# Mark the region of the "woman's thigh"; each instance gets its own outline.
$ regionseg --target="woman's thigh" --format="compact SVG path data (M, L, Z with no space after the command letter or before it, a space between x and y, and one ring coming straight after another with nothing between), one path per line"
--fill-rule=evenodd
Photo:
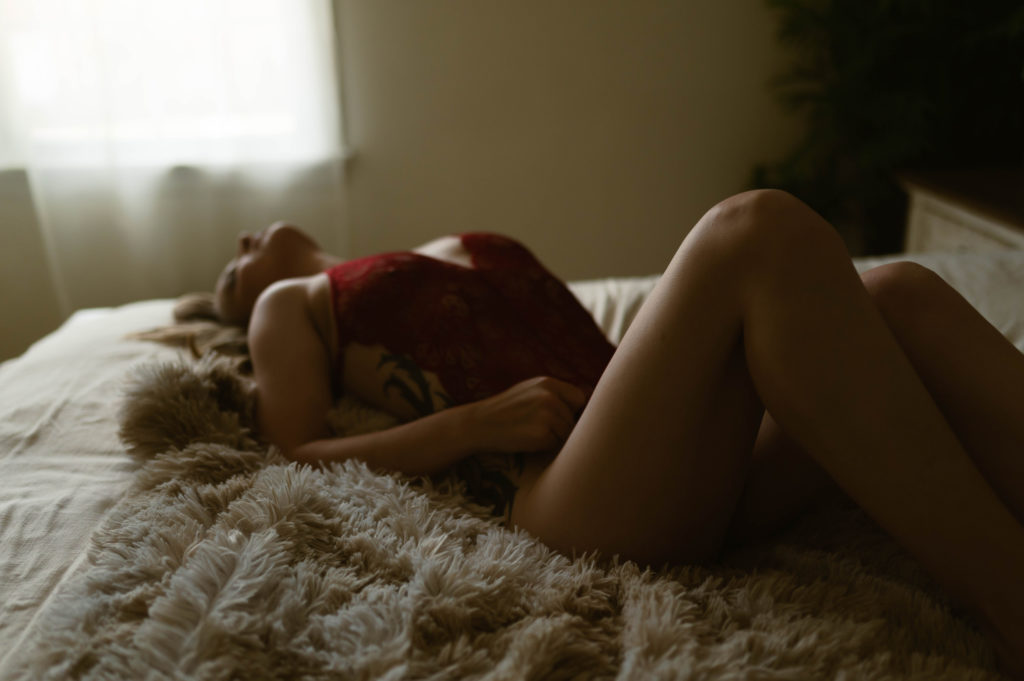
M511 520L555 549L568 553L594 550L652 564L699 561L714 556L720 547L742 489L763 409L747 370L742 342L740 304L728 270L704 258L706 239L690 235L628 331L597 386L574 431L556 458L528 488L520 489Z

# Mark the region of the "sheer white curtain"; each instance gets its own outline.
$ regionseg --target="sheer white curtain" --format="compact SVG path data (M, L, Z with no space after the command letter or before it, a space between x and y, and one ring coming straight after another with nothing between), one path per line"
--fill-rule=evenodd
M342 233L340 161L342 146L331 0L0 0L0 171L0 182L22 173L21 191L0 187L2 199L30 202L31 210L1 212L0 230L8 244L36 239L45 258L45 273L34 267L25 277L45 277L62 316L74 309L209 289L218 269L234 250L234 234L284 218L308 228L329 248L339 249ZM5 259L5 288L19 262L9 252Z

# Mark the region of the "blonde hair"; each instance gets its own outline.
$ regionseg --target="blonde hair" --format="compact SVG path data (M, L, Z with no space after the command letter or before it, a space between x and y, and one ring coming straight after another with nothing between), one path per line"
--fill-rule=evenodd
M251 373L251 363L245 328L225 323L217 312L214 295L208 292L185 294L178 299L173 308L174 324L132 334L130 338L151 341L188 350L195 359L214 354L229 358L237 370L243 373Z

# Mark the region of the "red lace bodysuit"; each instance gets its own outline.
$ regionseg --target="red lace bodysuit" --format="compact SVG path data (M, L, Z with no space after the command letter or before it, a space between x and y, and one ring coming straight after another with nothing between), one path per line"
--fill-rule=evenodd
M503 236L475 233L461 235L461 242L472 258L473 269L409 252L386 253L347 262L327 270L331 283L339 349L353 342L368 345L382 344L390 353L409 357L420 369L436 373L455 405L487 397L534 376L552 376L592 391L614 350L588 313L562 282L547 271L523 245Z
M409 252L388 253L350 261L328 269L340 352L350 343L384 346L390 355L412 361L417 369L436 373L452 403L461 404L486 398L534 376L552 376L592 391L615 349L566 286L543 267L525 247L507 237L473 232L459 237L472 259L473 269ZM499 462L473 456L456 466L456 472L466 482L469 495L501 515L508 511L516 490L507 473L516 465L522 473L522 455ZM432 400L420 400L418 409L423 416L433 410Z

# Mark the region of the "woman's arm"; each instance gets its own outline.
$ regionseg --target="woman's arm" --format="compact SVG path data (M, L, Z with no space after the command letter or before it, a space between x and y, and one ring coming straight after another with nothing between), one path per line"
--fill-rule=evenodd
M293 448L287 456L300 463L314 463L340 461L355 458L363 461L373 469L395 471L411 475L430 475L445 469L478 450L464 425L466 416L464 408L453 408L382 431L349 437L329 437L312 440Z
M280 448L289 458L307 463L360 459L372 467L417 475L437 472L472 454L493 451L541 451L557 449L565 441L586 398L582 391L569 384L549 378L530 379L486 400L456 407L380 432L344 438L332 437L325 418L333 403L330 380L331 364L327 347L315 329L310 313L308 285L299 280L273 285L259 298L248 330L257 387L260 427L265 437Z

